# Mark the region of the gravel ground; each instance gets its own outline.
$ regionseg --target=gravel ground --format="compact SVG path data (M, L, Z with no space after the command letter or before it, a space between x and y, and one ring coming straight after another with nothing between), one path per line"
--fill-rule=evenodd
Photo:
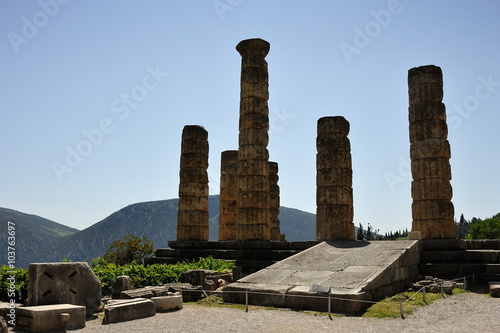
M500 299L491 297L484 294L467 293L438 300L429 306L421 307L405 319L380 319L349 317L333 317L333 321L326 317L282 309L276 310L258 310L250 309L248 313L243 310L192 305L185 305L182 310L168 313L159 313L153 317L114 324L102 325L102 317L88 321L86 328L76 331L81 333L94 332L216 332L321 332L325 331L334 332L434 332L500 332Z

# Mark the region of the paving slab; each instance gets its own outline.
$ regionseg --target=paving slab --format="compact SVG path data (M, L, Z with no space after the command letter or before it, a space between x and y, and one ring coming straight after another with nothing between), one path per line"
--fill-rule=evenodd
M253 299L255 303L308 309L325 308L324 294L310 291L312 285L331 286L330 297L367 301L377 294L376 290L395 290L387 286L397 285L400 289L405 281L415 278L418 273L417 267L419 260L419 240L410 241L345 241L323 242L255 273L241 279L236 283L230 284L224 288L224 300L229 302L245 300L241 295L231 295L231 291L240 292L247 290L252 294L249 298L249 303ZM357 311L364 306L348 304L352 301L331 303L337 308L343 309L347 312ZM317 301L306 300L310 296L317 296ZM265 301L266 296L271 299Z

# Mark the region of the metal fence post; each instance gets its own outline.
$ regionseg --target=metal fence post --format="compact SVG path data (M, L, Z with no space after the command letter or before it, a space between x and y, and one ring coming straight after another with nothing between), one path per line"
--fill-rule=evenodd
M333 320L331 316L331 296L332 295L328 294L328 316L330 320Z
M403 304L401 301L399 305L400 309L400 314L402 319L405 319L403 311Z
M426 303L427 303L425 297L425 285L423 288L423 302Z
M248 312L248 290L245 290L245 300L246 312Z

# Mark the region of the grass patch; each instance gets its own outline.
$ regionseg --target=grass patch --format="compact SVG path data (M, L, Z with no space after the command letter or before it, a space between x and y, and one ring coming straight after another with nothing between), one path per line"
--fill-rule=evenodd
M405 316L410 314L419 307L430 305L435 301L442 298L441 293L426 293L426 302L423 301L423 296L422 291L415 295L415 292L403 292L392 296L388 297L369 307L363 312L353 315L365 318L400 318L400 311L399 304L403 302L403 312ZM240 310L245 310L245 305L241 304L234 304L224 303L222 297L214 295L211 295L198 301L185 303L200 306L230 308ZM328 316L327 312L312 311L306 310L291 310L314 316ZM249 305L249 311L254 310L279 310L278 308ZM467 291L456 288L451 295L445 295L445 297L449 297L467 292ZM335 317L343 317L345 314L332 313L331 315ZM291 309L282 309L289 311Z
M442 298L441 293L426 293L426 302L423 301L423 295L421 292L417 294L413 292L403 292L390 297L388 297L368 308L360 317L379 318L400 318L400 303L403 303L403 312L405 316L412 313L417 308L431 304L435 301ZM467 291L460 289L454 289L452 295L458 295ZM447 295L444 297L450 297L451 295Z

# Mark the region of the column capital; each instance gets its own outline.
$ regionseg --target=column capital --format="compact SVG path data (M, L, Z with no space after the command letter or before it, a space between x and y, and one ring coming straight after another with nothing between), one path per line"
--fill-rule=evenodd
M253 39L249 39L241 41L236 47L236 49L242 57L253 56L258 56L265 57L268 53L270 49L270 44L265 40L258 38Z

